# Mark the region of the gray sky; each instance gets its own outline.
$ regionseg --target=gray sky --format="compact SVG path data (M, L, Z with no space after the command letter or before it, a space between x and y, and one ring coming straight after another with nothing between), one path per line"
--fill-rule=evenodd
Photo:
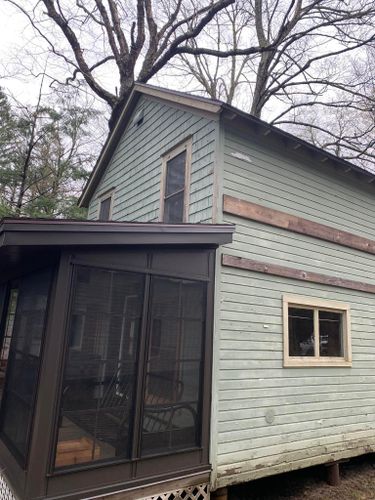
M34 78L30 76L26 76L25 72L19 65L18 57L23 56L33 39L33 34L28 25L24 17L12 6L6 2L0 0L0 85L8 90L18 99L23 102L31 101L38 91L39 85L38 81ZM4 75L10 75L7 79Z

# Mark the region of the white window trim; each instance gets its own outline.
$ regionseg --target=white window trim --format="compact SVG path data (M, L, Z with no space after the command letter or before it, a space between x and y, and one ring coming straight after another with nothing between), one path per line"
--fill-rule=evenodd
M108 220L109 222L112 218L112 213L113 209L114 201L115 188L112 188L97 196L98 203L97 216L97 220L99 220L101 207L101 202L110 197L110 201L109 216Z
M296 296L294 295L283 295L283 333L284 367L352 367L351 337L351 323L350 306L344 303L316 298ZM289 306L303 306L314 309L314 331L315 353L319 353L319 323L317 320L317 309L343 313L343 341L344 357L320 357L317 355L313 357L301 356L289 356Z
M182 142L162 156L161 184L160 195L160 210L159 221L164 223L164 212L165 194L166 184L167 162L185 151L186 151L185 176L184 203L183 218L183 222L189 222L190 194L190 181L191 173L192 151L192 138L190 137Z

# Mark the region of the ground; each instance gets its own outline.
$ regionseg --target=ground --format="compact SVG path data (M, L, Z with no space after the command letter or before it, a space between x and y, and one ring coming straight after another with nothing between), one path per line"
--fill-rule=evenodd
M285 499L294 500L366 500L375 499L375 453L353 459L340 465L340 484L334 487L327 484L326 479L326 468L323 466L311 468L256 481L230 489L229 500L281 500Z

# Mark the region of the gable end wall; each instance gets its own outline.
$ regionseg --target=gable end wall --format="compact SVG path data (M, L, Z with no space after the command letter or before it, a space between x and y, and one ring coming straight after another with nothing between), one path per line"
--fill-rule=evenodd
M143 123L137 127L131 120L120 141L93 196L89 206L88 218L93 220L98 218L99 202L98 197L109 190L115 189L112 212L112 221L136 221L145 222L158 221L160 213L161 156L166 152L188 137L192 135L192 154L189 222L212 222L213 184L214 152L217 122L196 112L191 112L153 98L142 96L133 113L133 118L138 111L143 110Z

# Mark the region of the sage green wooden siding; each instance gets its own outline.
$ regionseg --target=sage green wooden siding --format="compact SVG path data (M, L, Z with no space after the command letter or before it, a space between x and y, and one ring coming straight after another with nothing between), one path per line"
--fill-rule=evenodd
M189 222L210 222L212 215L214 148L217 122L193 112L187 111L151 98L142 96L133 115L143 108L144 116L143 123L137 126L130 122L120 141L92 198L89 208L89 219L97 219L99 206L98 196L110 189L115 188L112 220L135 221L155 221L159 220L161 170L161 156L167 151L189 136L192 135L192 156Z
M220 288L217 301L220 317L216 338L219 343L215 387L217 393L214 411L214 426L212 449L214 453L214 486L221 486L367 452L375 449L375 295L240 270L222 267L220 273ZM225 131L223 193L375 239L375 194L357 181L306 162L301 155L293 157L286 151L276 150L230 129ZM324 274L375 284L375 256L262 224L223 214L223 221L237 224L234 241L223 249L224 253ZM282 296L288 294L340 301L351 305L352 368L283 368Z
M291 153L289 148L274 148L270 138L267 145L260 143L258 139L249 133L245 134L232 129L225 132L225 162L224 179L225 193L315 221L370 238L375 239L375 186L360 182L353 176L342 173L339 169L335 171L318 160L310 160L306 154ZM248 157L248 161L236 158L238 154Z

